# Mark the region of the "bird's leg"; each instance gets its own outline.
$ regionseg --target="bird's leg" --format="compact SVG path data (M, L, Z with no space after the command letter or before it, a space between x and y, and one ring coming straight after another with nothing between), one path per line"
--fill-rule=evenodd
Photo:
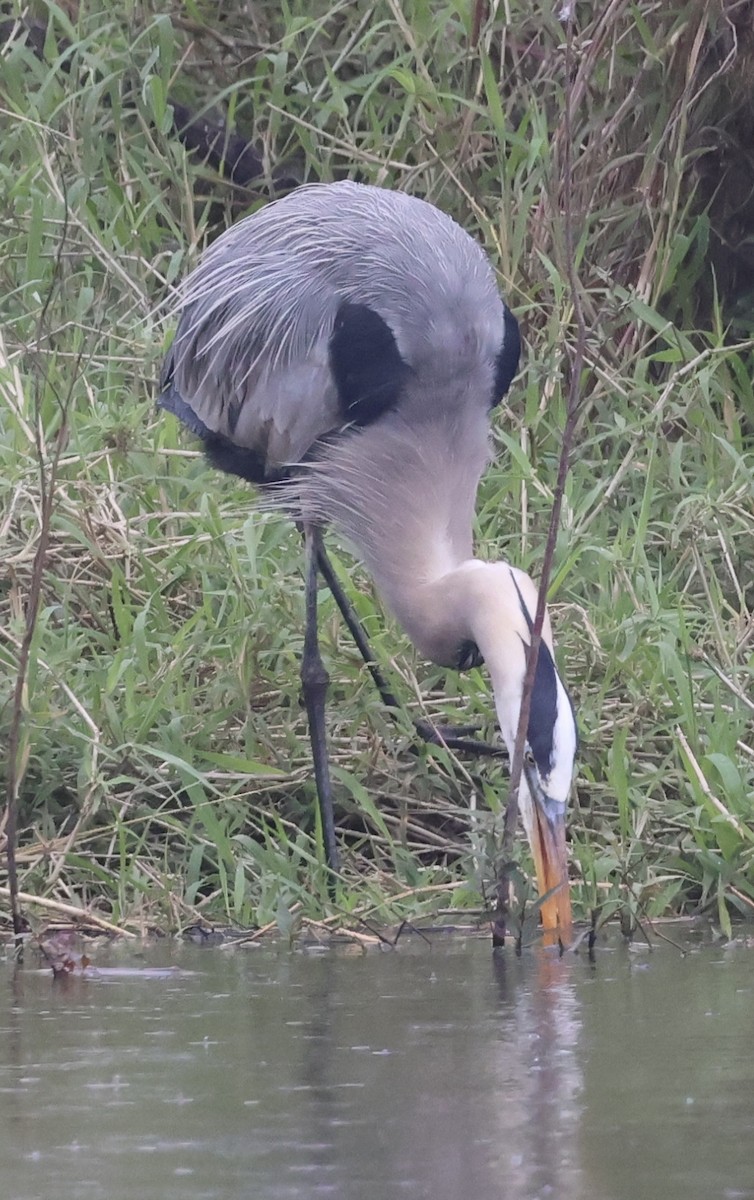
M376 660L363 628L336 575L319 534L317 544L317 565L335 600L337 605L381 697L388 710L398 710L400 705ZM428 744L443 745L454 751L471 753L483 756L498 757L505 753L505 749L468 737L479 729L477 725L462 726L446 725L435 725L427 719L414 720L415 728L421 739Z
M304 649L301 666L302 691L307 712L317 792L320 811L326 860L328 867L334 872L339 871L339 857L335 837L333 802L327 748L325 721L325 702L329 681L329 677L321 657L318 643L317 592L318 559L321 548L321 532L317 526L305 522L304 530L306 561L305 602L306 607Z
M317 561L318 567L331 593L372 677L374 683L386 707L397 710L400 706L399 702L390 687L376 660L363 628L335 573L322 541L320 537L317 553Z
M483 757L503 757L507 754L505 748L481 741L468 736L479 730L479 725L458 726L454 725L435 724L425 719L414 720L415 727L422 740L429 744L443 746L453 751L477 755Z

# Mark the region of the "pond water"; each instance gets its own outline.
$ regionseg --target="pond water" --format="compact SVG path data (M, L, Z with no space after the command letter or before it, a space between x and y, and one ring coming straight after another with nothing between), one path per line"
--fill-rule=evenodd
M347 1200L682 1200L754 1200L754 951L744 937L724 947L698 936L686 956L662 942L652 952L615 941L599 948L594 965L583 955L558 956L545 950L491 952L487 938L436 936L403 940L396 951L293 951L268 947L220 949L162 945L128 957L128 964L175 965L182 974L127 973L55 983L31 963L15 974L6 964L0 1026L0 1200L197 1200L238 1197L254 1200L331 1197Z

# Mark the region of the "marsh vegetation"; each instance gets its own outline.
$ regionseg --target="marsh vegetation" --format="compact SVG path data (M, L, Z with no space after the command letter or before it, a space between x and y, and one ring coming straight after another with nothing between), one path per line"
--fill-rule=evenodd
M40 5L3 24L0 321L0 741L7 743L36 547L49 498L50 529L14 760L18 785L20 886L25 893L98 910L118 925L172 928L203 918L290 929L300 917L381 922L485 908L505 801L505 763L460 761L440 747L411 751L411 719L427 714L480 723L487 738L496 736L484 672L449 673L422 663L380 609L361 569L336 551L337 567L406 707L397 729L380 704L332 603L325 602L323 643L332 680L329 716L345 866L337 897L327 895L297 672L304 620L299 535L281 520L255 512L248 489L207 469L194 444L154 404L154 386L171 327L155 313L210 237L293 180L351 177L413 191L449 211L487 247L526 338L522 371L494 425L496 456L480 491L477 537L482 556L510 558L537 576L556 474L573 317L564 240L564 162L569 151L578 276L589 332L583 415L568 483L551 593L560 664L576 699L583 744L570 824L575 909L631 918L711 909L723 926L754 907L754 571L754 393L751 382L754 285L754 5L614 3L577 14L572 78L564 78L564 29L549 5L405 3L116 3ZM258 152L265 174L250 184L186 147L175 131L178 110L231 129ZM569 147L563 121L565 86L571 87L575 120Z

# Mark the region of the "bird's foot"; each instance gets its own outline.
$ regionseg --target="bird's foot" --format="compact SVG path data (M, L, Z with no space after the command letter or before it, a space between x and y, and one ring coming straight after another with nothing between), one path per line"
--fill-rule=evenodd
M414 722L417 733L426 744L443 746L453 751L489 757L500 757L506 752L502 746L495 746L471 737L479 728L479 724L465 725L434 724L424 718Z

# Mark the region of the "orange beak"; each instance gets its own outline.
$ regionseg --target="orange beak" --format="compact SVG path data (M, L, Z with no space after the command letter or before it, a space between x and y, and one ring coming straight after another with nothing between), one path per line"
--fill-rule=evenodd
M532 842L532 848L536 869L543 929L552 936L556 934L565 947L572 941L572 918L568 872L568 861L565 834L565 806L557 804L543 796L537 780L527 778L532 796L535 819Z

